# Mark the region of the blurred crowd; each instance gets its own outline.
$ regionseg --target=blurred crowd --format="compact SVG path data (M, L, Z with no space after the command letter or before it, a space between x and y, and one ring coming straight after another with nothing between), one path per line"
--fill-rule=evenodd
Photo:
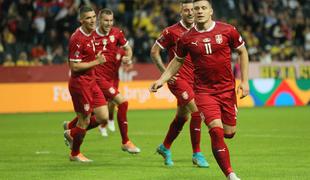
M79 25L77 18L78 8L82 5L87 4L92 6L96 11L102 8L109 8L113 10L115 14L115 25L123 29L130 43L134 50L134 61L141 63L150 63L151 61L149 54L151 46L164 28L175 23L179 20L179 0L0 0L0 63L4 66L38 66L48 64L61 64L67 62L68 42L71 34ZM310 0L223 0L217 1L213 0L213 7L215 11L214 19L230 23L236 26L243 36L246 42L250 57L250 61L255 61L265 63L270 63L273 61L301 61L310 60ZM233 61L239 61L235 57Z

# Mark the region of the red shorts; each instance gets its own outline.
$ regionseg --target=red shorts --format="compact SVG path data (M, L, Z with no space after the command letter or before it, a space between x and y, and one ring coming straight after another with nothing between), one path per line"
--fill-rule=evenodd
M227 92L219 94L213 95L200 93L196 95L195 101L198 107L199 111L201 111L203 114L205 118L206 123L208 124L214 120L215 119L221 119L223 124L234 126L236 125L237 115L237 108L236 95L234 90L232 90Z
M188 104L195 96L192 85L190 85L187 81L182 79L178 79L174 84L169 84L168 82L168 86L170 90L175 96L177 99L177 105L180 106L184 106Z
M97 84L92 85L94 86L82 86L78 88L73 87L69 85L69 89L73 103L74 108L75 112L83 113L83 114L87 115L92 112L94 108L102 106L107 104L107 103L100 89L97 85Z
M118 80L113 80L109 81L100 79L96 81L99 87L103 93L105 98L109 101L111 101L115 96L119 94L118 87Z

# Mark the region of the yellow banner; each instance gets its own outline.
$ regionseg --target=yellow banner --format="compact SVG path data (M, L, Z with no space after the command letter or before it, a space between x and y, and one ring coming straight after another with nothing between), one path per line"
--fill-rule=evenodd
M67 82L55 82L51 83L4 83L0 84L0 113L8 113L31 112L52 112L73 111L73 107L70 94L68 90ZM121 93L129 102L129 109L167 109L176 108L176 99L166 86L162 88L156 93L150 93L148 89L150 85L153 81L136 81L132 82L121 82L119 89ZM252 100L246 98L240 103L239 101L239 106L253 106Z

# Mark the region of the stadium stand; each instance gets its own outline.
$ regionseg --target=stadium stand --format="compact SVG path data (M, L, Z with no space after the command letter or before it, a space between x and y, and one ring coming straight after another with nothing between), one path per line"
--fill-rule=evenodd
M33 66L65 63L67 58L67 46L70 35L79 24L76 23L77 13L77 8L84 4L90 4L97 10L106 7L111 8L115 13L116 24L124 30L134 50L134 60L139 63L151 63L149 52L152 44L163 28L174 23L179 19L178 14L178 0L160 0L156 1L148 0L0 0L0 63L4 66ZM221 1L213 1L213 5L217 12L215 19L234 24L242 34L247 44L251 61L265 63L267 64L276 61L292 61L294 62L310 60L310 4L309 0L223 0ZM26 62L19 63L20 57L26 58Z

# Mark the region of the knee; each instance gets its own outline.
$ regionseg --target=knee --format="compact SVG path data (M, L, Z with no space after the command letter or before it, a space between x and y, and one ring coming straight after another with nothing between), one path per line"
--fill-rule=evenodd
M226 139L232 139L234 137L235 133L235 132L231 133L225 133L224 136Z

